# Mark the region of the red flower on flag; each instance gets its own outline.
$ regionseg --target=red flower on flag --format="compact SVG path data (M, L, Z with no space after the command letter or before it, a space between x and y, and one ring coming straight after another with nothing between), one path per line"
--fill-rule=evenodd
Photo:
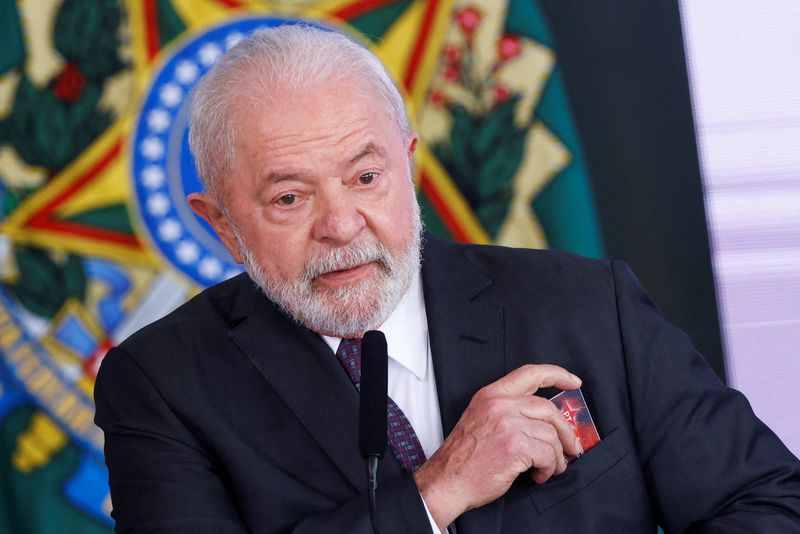
M56 79L53 91L57 98L63 101L72 102L76 101L81 97L86 80L86 78L75 63L69 62Z
M522 51L521 39L518 35L508 34L504 34L498 41L498 55L501 61L506 61L519 55Z
M444 75L445 79L449 81L455 81L459 80L461 74L460 69L456 66L450 65L445 68Z
M441 90L434 90L430 93L429 98L432 103L436 105L441 105L445 103L445 97Z
M449 64L459 64L462 56L462 51L458 48L454 46L447 46L444 51L444 55L446 59Z
M456 20L460 28L468 35L472 34L478 26L482 18L482 14L480 10L474 6L468 6L456 12Z
M508 99L511 93L507 87L503 85L499 84L494 86L494 95L495 103L500 103Z

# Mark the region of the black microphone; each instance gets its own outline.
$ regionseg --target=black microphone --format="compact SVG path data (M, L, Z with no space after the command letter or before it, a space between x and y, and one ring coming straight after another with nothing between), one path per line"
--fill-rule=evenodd
M382 458L386 450L387 444L387 383L388 361L387 343L384 334L379 331L372 330L365 333L362 340L361 349L361 367L359 421L359 449L362 457L366 459L371 456Z
M375 508L375 495L377 487L377 474L378 460L383 457L387 446L387 388L388 356L386 339L381 331L367 331L363 337L361 347L361 368L359 418L359 449L362 456L366 461L368 481L368 501L370 517L374 532L380 534L377 524Z

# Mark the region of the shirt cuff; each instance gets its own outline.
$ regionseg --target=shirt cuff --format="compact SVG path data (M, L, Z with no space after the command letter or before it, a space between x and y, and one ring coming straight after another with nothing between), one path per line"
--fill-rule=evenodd
M431 526L432 532L435 534L447 534L448 530L447 529L440 531L423 497L420 492L420 499L422 500L424 508Z

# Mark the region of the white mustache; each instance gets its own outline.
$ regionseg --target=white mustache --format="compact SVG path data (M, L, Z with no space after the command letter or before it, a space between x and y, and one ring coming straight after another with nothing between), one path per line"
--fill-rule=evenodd
M387 273L392 270L392 258L385 246L378 242L369 242L365 243L352 243L339 248L321 252L307 262L301 275L301 282L309 283L318 276L332 272L351 269L370 262L377 262Z

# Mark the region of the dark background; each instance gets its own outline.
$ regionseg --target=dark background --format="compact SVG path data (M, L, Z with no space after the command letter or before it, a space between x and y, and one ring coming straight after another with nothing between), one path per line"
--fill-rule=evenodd
M706 222L679 9L677 0L538 0L553 33L557 55L586 158L608 258L627 260L668 319L688 333L695 345L724 381L725 372Z

